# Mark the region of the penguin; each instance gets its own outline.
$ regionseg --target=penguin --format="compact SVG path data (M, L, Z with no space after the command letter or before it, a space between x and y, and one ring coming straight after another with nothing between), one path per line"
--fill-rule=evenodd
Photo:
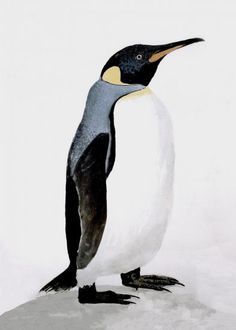
M138 44L129 46L117 52L110 58L102 69L100 77L89 90L84 113L71 145L67 161L65 211L67 248L70 262L67 269L43 287L40 291L69 290L78 284L78 301L83 304L108 303L128 305L133 303L134 295L117 293L112 291L97 291L95 283L100 276L120 274L122 284L127 287L167 291L166 285L184 285L175 278L157 275L141 275L141 267L151 261L160 248L167 226L171 210L173 197L174 157L174 147L171 120L168 112L151 91L148 86L163 58L168 54L180 48L204 40L198 37L157 46Z

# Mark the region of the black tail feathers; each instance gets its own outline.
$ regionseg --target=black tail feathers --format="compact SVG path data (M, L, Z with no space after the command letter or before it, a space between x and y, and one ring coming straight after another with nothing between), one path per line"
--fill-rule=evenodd
M76 268L69 266L68 268L52 280L48 283L42 288L41 287L40 292L45 291L45 292L54 291L62 291L69 290L77 285L76 274Z

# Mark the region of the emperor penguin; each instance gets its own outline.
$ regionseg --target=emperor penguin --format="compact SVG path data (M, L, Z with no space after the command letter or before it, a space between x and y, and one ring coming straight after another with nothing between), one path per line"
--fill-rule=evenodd
M174 150L171 121L168 112L147 87L154 75L159 64L166 55L180 48L204 40L200 38L194 38L158 46L138 44L126 47L113 55L103 67L99 80L95 82L89 91L83 116L70 147L67 164L65 212L67 248L70 262L68 268L41 289L41 291L66 290L78 285L79 289L78 297L79 303L102 303L131 304L134 296L129 294L121 294L111 291L97 291L95 284L97 277L114 274L120 274L123 285L135 288L152 289L158 291L169 291L165 286L183 284L171 277L154 275L141 275L140 268L149 262L159 250L166 230L172 205L174 166Z

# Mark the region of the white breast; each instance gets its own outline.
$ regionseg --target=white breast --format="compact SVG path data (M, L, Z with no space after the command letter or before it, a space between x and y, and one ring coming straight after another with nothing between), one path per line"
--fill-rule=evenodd
M126 272L145 264L153 257L160 247L166 227L172 201L172 189L174 158L172 128L168 113L150 90L146 90L134 93L121 99L116 105L114 115L116 134L116 157L114 167L107 181L107 204L108 212L106 225L102 240L97 253L86 269L86 277L89 272L94 273L96 277L101 275Z

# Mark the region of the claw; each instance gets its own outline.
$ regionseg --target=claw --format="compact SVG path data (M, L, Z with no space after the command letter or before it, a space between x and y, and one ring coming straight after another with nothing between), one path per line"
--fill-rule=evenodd
M135 302L129 301L120 301L120 304L126 305L133 304L137 304Z
M137 296L133 295L122 294L122 298L125 299L129 299L134 298L141 299Z
M171 293L173 292L165 288L161 288L161 291L166 291L170 293Z

